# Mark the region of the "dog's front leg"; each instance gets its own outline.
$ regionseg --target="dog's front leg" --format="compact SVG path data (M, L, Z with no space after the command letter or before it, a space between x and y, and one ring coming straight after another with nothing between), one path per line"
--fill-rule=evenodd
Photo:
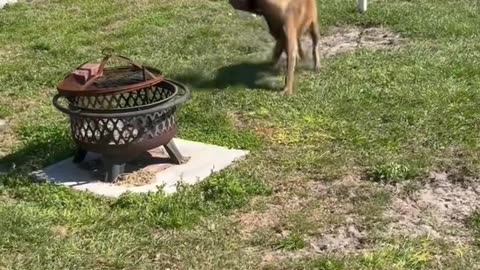
M294 95L294 79L296 63L297 53L298 55L297 46L298 43L296 30L294 26L293 22L288 21L286 25L286 37L287 43L286 41L287 53L287 71L285 84L286 84L285 88L282 93L284 95Z

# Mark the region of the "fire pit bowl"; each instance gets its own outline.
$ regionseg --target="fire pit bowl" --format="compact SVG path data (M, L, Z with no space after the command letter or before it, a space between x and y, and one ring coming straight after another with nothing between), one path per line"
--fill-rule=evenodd
M186 161L177 148L172 140L177 134L176 112L178 107L190 98L190 90L185 86L178 82L163 78L160 71L156 69L139 65L124 57L119 58L129 61L132 65L105 69L106 62L113 55L106 55L95 74L89 74L86 81L82 84L80 79L72 72L58 87L59 92L53 97L53 105L59 110L69 116L71 133L77 148L73 161L78 164L85 159L87 152L94 152L102 155L106 171L105 180L111 182L124 172L125 163L135 159L147 151L160 146L164 146L173 163L179 164Z

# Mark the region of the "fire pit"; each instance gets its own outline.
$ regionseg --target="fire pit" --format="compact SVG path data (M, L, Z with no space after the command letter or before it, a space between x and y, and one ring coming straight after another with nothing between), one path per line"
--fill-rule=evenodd
M157 69L140 65L125 57L104 53L104 57L99 65L82 65L73 73L68 75L57 87L58 92L53 99L53 103L56 108L69 116L70 120L71 133L77 148L73 161L78 164L85 159L87 152L93 152L101 154L105 167L105 181L115 181L120 174L124 173L126 163L135 159L149 150L163 146L171 158L172 163L180 164L186 161L175 145L173 139L177 133L177 124L175 114L178 106L186 102L190 96L190 90L181 83L164 78L161 72ZM112 59L127 62L128 65L108 67Z

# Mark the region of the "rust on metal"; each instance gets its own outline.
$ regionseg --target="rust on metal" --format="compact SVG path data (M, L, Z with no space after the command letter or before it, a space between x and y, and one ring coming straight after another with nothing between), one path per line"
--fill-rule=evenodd
M141 65L124 56L109 54L105 54L99 64L95 65L89 62L84 63L77 67L75 71L67 75L61 83L57 85L57 89L60 94L72 96L81 95L102 95L106 93L114 93L136 91L140 89L151 87L161 82L164 78L161 71L155 68ZM108 61L114 59L129 63L127 65L112 67L107 67ZM82 75L86 73L91 73L86 75L86 80L79 79L78 72L83 72ZM97 66L95 69L93 66Z

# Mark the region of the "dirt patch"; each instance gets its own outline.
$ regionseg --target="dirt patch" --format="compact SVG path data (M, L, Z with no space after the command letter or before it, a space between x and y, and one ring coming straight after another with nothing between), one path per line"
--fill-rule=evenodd
M358 49L382 50L395 49L399 48L407 41L397 33L394 33L384 28L337 28L333 30L333 34L323 37L320 42L320 50L323 56L326 57L334 56L339 54L351 52Z
M237 129L243 130L244 129L248 129L250 121L247 117L247 116L240 112L229 112L227 115L231 122L233 126Z
M270 200L276 204L267 206L267 210L263 212L242 213L238 218L240 226L240 232L247 237L254 236L254 232L270 230L272 238L285 239L292 232L300 230L307 245L303 249L292 251L265 247L262 265L268 265L275 262L301 257L315 256L315 254L345 254L361 252L369 248L369 233L356 212L357 208L363 206L352 204L351 199L357 193L349 191L360 189L364 186L371 186L375 184L360 181L349 176L342 180L330 183L315 181L303 182L296 178L296 184L291 181L285 180L283 185L276 186L274 190L279 193Z
M8 126L8 124L6 120L0 119L0 134L7 130Z
M375 50L391 50L398 49L405 45L407 40L399 34L391 31L385 28L380 28L373 27L369 28L333 28L328 35L322 35L320 41L319 50L321 58L328 58L342 54L349 53L362 49ZM302 37L302 47L307 58L311 59L312 42L308 36ZM281 57L285 62L285 54Z
M265 229L270 229L276 232L277 234L282 235L286 229L282 225L282 220L293 212L300 211L306 202L304 199L290 194L290 196L286 193L281 193L272 198L273 203L268 205L266 211L256 211L245 213L240 213L234 217L235 220L239 227L240 232L247 238L251 237L253 233Z
M315 254L309 251L299 251L293 252L278 250L274 251L264 251L262 254L262 258L259 269L277 269L276 267L280 262L285 261L291 261L300 260L314 256Z
M298 230L307 245L303 248L296 250L277 249L269 245L256 246L255 250L262 253L262 265L273 265L293 259L315 257L319 254L328 255L363 254L376 248L376 240L404 237L413 238L426 236L451 243L456 247L469 246L473 238L465 223L474 211L480 207L480 184L470 181L459 182L452 180L457 178L445 173L433 173L426 183L419 182L414 185L405 184L394 186L363 181L360 173L352 173L337 181L327 183L320 181L304 181L294 178L285 179L284 184L275 186L276 195L268 201L273 205L267 205L265 211L244 213L238 216L241 234L248 239L255 236L256 231L269 232L260 236L261 241L269 241L273 238L284 239L289 233Z
M385 212L385 216L389 221L387 233L395 235L422 236L427 236L440 239L459 244L468 244L472 239L470 231L466 228L465 223L468 218L475 210L480 209L480 184L473 182L467 183L463 183L451 181L448 173L431 173L431 174L429 181L413 192L410 196L405 196L399 193L393 199L391 207Z
M69 231L67 227L63 226L55 226L51 228L53 235L59 238L65 238L69 235Z
M310 237L309 241L311 249L314 253L326 254L347 254L360 252L366 250L368 246L369 233L358 212L358 208L367 207L360 204L352 202L357 201L360 194L372 193L376 188L376 184L367 183L360 181L357 174L352 173L344 176L340 181L333 182L327 185L319 183L310 184L311 192L318 199L322 199L322 204L327 212L321 211L317 214L314 210L311 215L317 222L321 222L326 218L330 219L331 225L321 232L318 236Z
M10 154L12 150L15 146L19 144L19 142L15 135L14 131L11 129L9 125L3 127L0 127L0 159L4 158L5 157L9 154Z
M277 208L273 208L268 210L264 212L260 212L254 211L256 212L243 213L239 215L237 219L240 225L241 232L245 234L249 234L255 231L260 230L266 228L272 228L276 226L280 221L280 212Z
M20 46L4 45L0 49L0 60L1 58L3 64L12 63L16 61L14 60L20 59L24 55L24 51L23 50Z
M366 246L366 242L368 234L365 230L361 229L352 223L351 225L346 226L342 226L338 228L332 233L327 233L323 235L319 238L311 242L310 244L317 253L323 253L327 252L334 253L340 253L344 254L364 249Z

